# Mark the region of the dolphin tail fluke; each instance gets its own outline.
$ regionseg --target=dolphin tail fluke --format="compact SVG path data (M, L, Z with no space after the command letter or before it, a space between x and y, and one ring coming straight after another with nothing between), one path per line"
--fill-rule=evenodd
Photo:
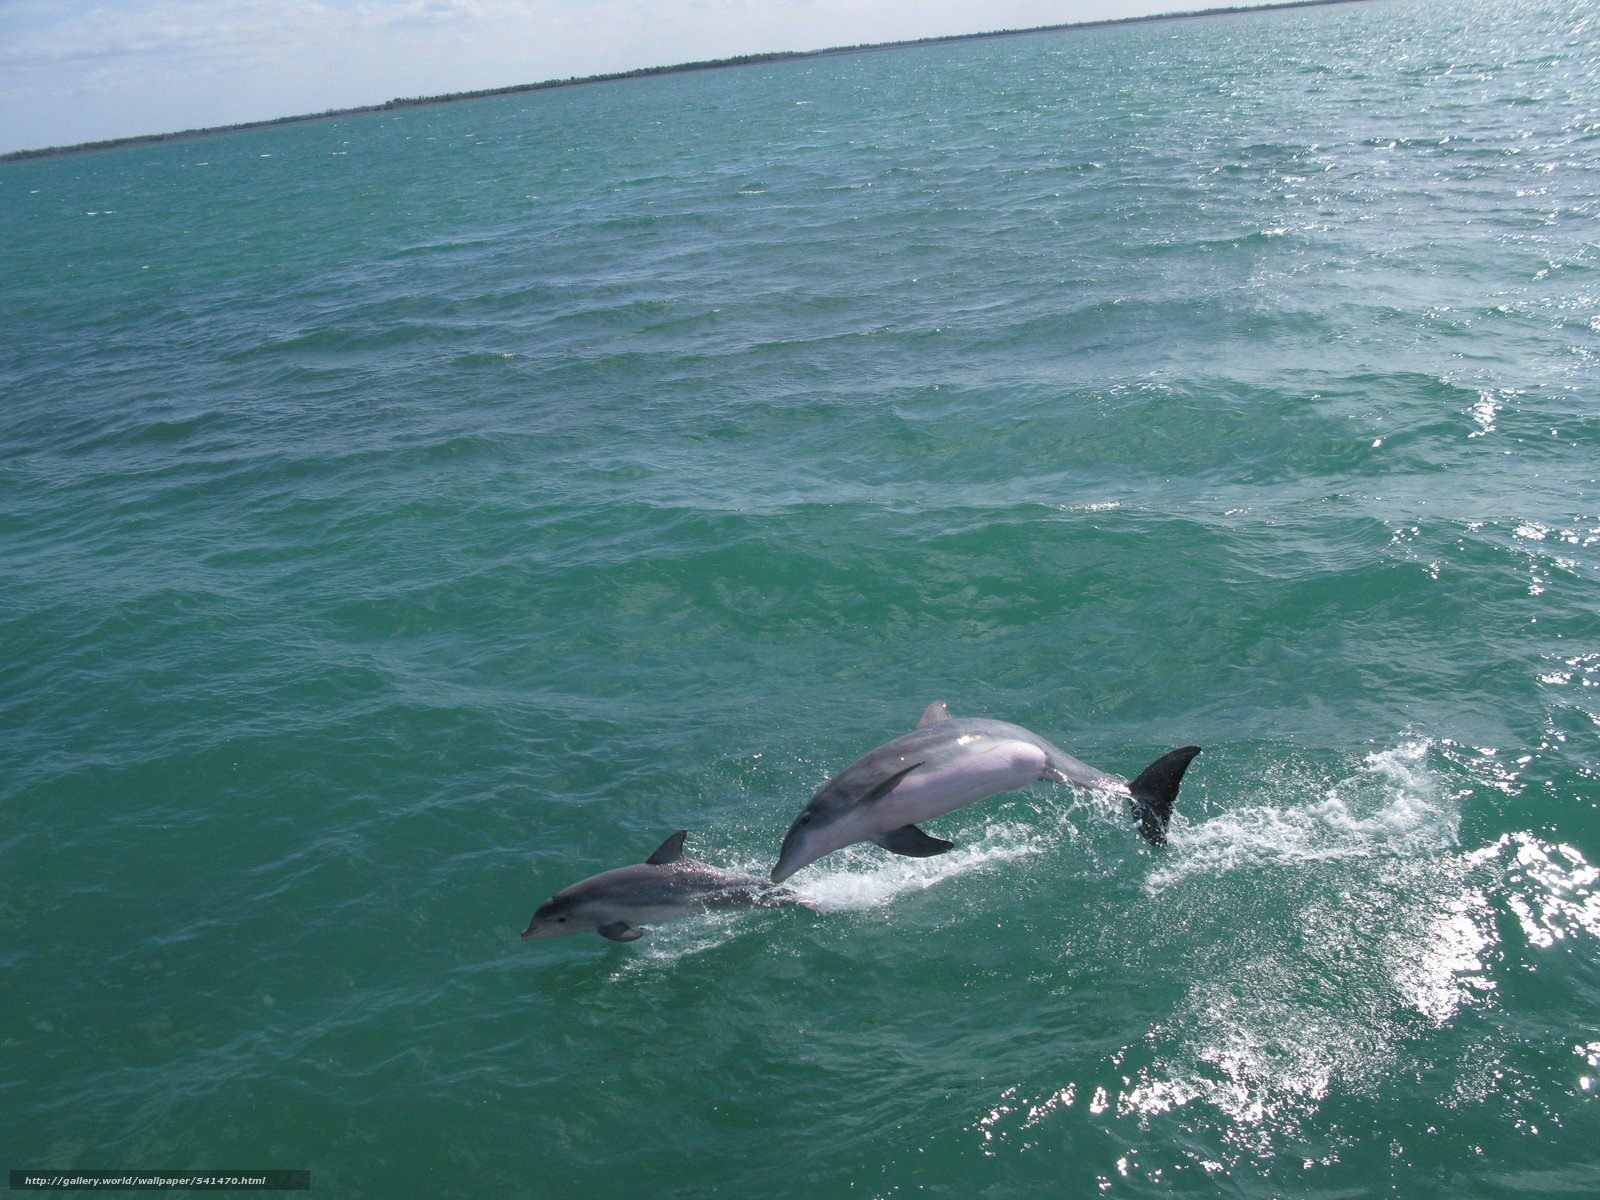
M1192 759L1202 751L1199 746L1186 746L1169 752L1151 763L1130 785L1134 815L1138 821L1141 835L1153 845L1165 845L1166 831L1182 778Z

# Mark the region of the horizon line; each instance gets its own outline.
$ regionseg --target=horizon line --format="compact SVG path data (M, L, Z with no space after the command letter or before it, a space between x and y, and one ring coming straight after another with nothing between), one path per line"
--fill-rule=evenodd
M809 50L779 50L578 76L574 76L451 93L396 98L377 103L176 131L129 135L64 145L21 149L0 153L0 162L18 161L188 139L357 115L645 77L741 67L967 41L979 41L1044 33L1076 31L1127 25L1370 2L1366 0L1274 0L1270 3L1226 6L1007 29L940 35L883 42L835 46Z

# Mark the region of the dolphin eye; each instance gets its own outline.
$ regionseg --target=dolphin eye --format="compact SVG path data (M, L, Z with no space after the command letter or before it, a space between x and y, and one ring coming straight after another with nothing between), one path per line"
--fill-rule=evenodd
M808 824L811 819L811 814L809 812L801 814L798 820L797 824Z
M558 923L566 923L567 918L563 917L558 918Z

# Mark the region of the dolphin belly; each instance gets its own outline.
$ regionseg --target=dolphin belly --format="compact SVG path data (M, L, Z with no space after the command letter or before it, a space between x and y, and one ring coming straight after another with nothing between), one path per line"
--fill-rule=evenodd
M1002 740L974 737L971 741L954 747L955 752L927 762L905 777L892 791L874 803L862 807L868 830L861 836L870 837L909 825L930 820L998 793L1021 788L1043 777L1049 766L1048 756L1039 746L1027 741L1008 739Z
M706 912L710 906L691 897L676 901L659 901L652 903L600 903L578 906L576 914L599 925L621 920L632 926L648 926L679 920Z

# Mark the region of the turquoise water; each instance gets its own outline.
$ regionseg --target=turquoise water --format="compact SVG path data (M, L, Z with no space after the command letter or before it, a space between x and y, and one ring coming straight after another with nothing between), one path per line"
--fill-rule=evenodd
M5 166L0 190L0 1167L310 1169L319 1194L506 1196L1561 1196L1600 1191L1600 487L1600 26L1590 5L1388 2L961 44L593 86ZM1097 766L1128 774L1171 745L1201 743L1166 850L1145 847L1114 808L1044 783L934 822L958 850L918 862L857 846L794 878L820 909L730 914L655 929L635 945L517 939L537 903L577 877L640 859L679 826L705 860L760 871L815 786L944 697L956 712L1020 721Z

